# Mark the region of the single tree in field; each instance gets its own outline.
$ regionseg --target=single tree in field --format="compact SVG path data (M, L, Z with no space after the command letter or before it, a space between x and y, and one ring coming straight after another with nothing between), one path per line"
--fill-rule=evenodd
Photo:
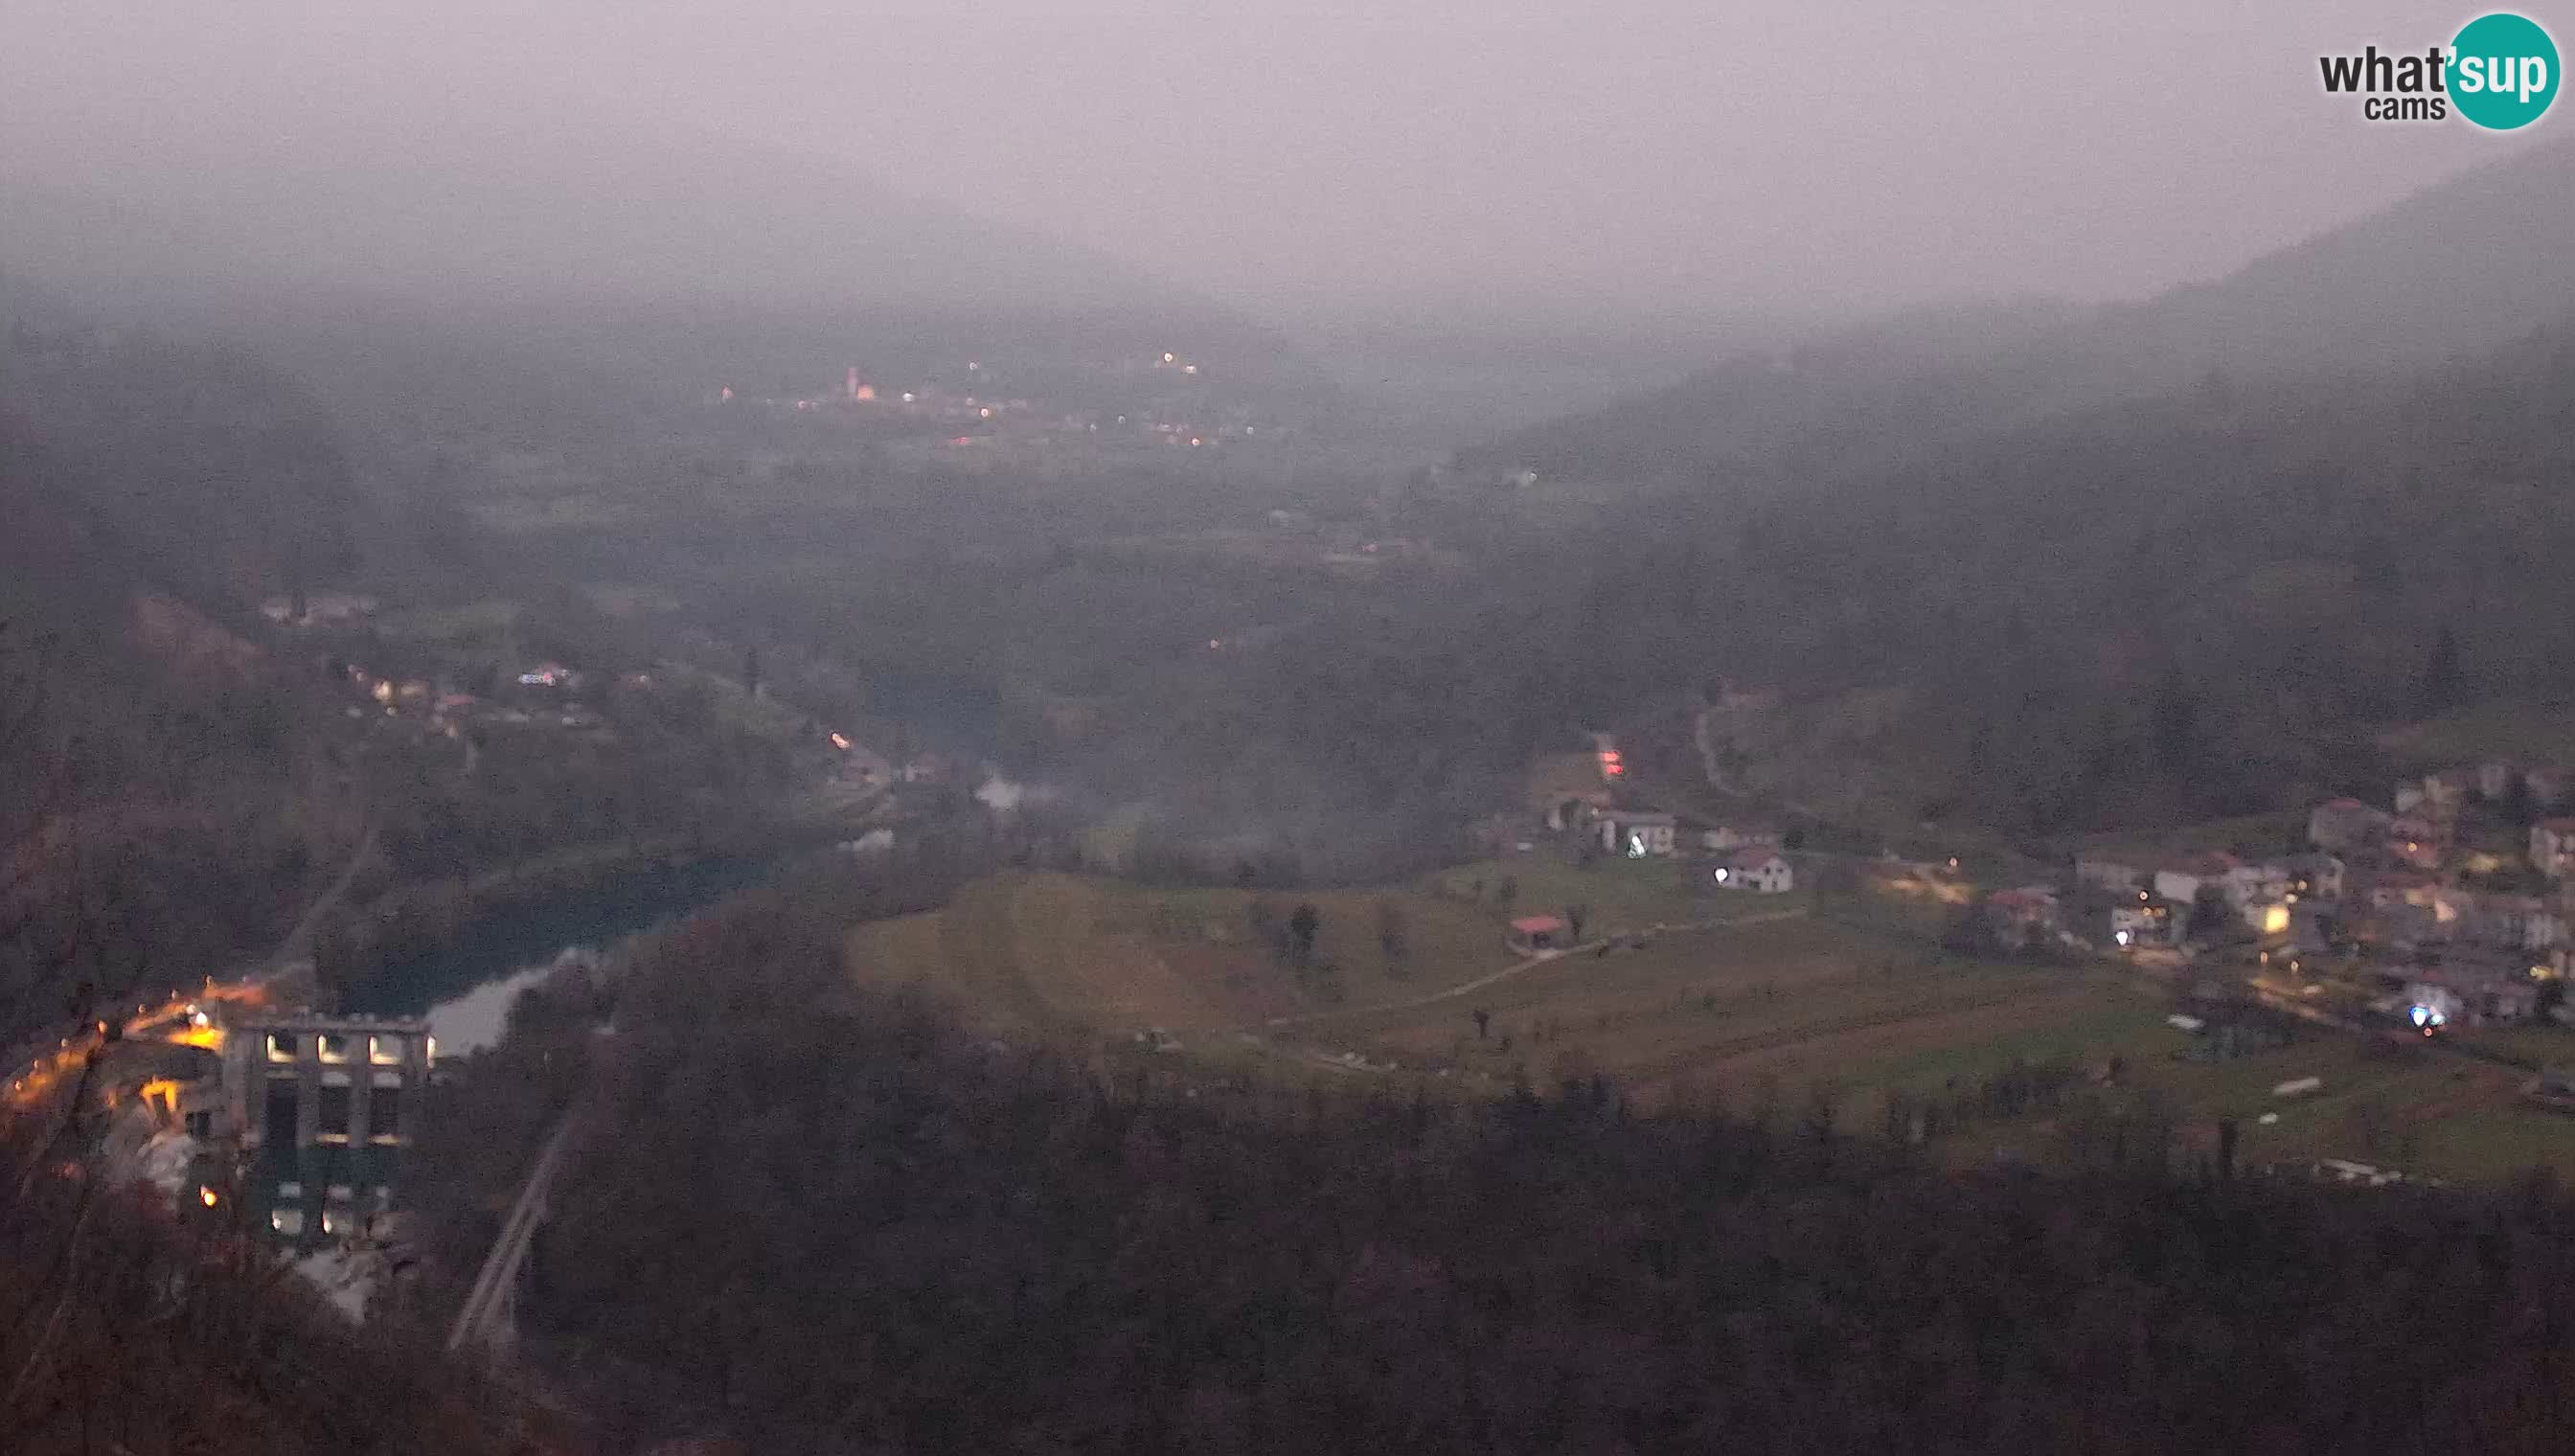
M1478 1007L1471 1012L1479 1041L1487 1039L1490 1014L1488 1010Z
M1300 965L1311 957L1319 930L1319 912L1311 902L1301 902L1291 911L1288 924L1288 941L1291 958Z
M1396 973L1408 957L1408 927L1403 908L1393 900L1379 900L1377 908L1377 931L1380 947L1389 974Z

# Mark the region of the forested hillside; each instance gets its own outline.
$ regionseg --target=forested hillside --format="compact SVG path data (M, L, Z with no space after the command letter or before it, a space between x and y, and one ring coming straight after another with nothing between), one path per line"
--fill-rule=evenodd
M2374 771L2362 729L2494 698L2550 703L2575 692L2564 564L2575 545L2575 331L2560 323L2477 360L2398 382L2329 380L2201 387L1913 450L1902 464L1809 487L1673 486L1633 500L1589 545L1603 566L1562 613L1595 681L1640 696L1715 674L1812 690L1883 685L1912 691L1906 735L1947 771L1920 785L1924 802L1954 797L2015 828L2047 830L2129 820L2139 813L2238 811L2272 801L2293 783L2332 784Z
M1624 491L1559 557L1572 586L1528 633L1607 698L1666 703L1717 677L1779 685L1809 701L1878 688L1878 774L1853 759L1810 764L1814 778L1877 783L1888 820L1961 812L2011 830L2049 832L2261 809L2301 789L2365 787L2388 766L2371 742L2378 728L2491 700L2545 705L2575 693L2564 570L2575 529L2575 265L2564 251L2575 146L2538 146L2208 285L2088 314L2025 305L1910 316L1778 355L1732 361L1688 384L1467 452L1466 459Z
M581 1389L623 1440L724 1434L765 1450L1606 1451L1629 1450L2555 1450L2570 1419L2575 1332L2548 1313L2575 1267L2575 1209L2547 1187L2502 1197L2346 1191L2165 1171L2155 1111L2106 1093L2064 1114L2092 1154L2078 1175L1937 1174L1808 1108L1643 1116L1589 1083L1473 1106L1249 1094L1206 1072L1086 1069L963 1034L936 1007L858 992L841 967L840 915L770 901L694 927L665 943L624 991L601 1088L618 1115L567 1172L530 1318L529 1355Z
M23 286L0 279L0 414L13 440L7 485L13 513L29 532L9 590L28 604L117 587L175 592L206 609L329 581L355 565L358 503L335 428L321 408L278 373L239 349L189 344L47 308ZM42 573L41 544L78 542L84 554Z
M296 682L249 636L261 597L324 581L354 563L357 507L334 432L309 400L249 358L69 319L12 289L0 296L0 672L9 711L0 722L0 844L18 870L0 881L0 1032L64 1015L60 993L82 985L92 994L194 981L231 955L274 936L310 877L338 859L359 829L312 788L323 773Z
M0 1139L0 1439L12 1456L86 1456L103 1451L152 1456L309 1456L357 1451L424 1456L474 1456L531 1450L519 1405L470 1371L444 1363L417 1331L357 1330L303 1281L280 1269L238 1229L231 1205L175 1216L156 1191L93 1187L83 1180L27 1173L25 1159L45 1155L21 1119ZM572 1449L551 1439L536 1449Z

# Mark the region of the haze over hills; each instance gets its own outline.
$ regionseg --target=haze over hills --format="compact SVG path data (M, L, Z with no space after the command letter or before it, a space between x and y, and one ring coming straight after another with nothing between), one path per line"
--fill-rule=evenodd
M1734 359L1675 387L1512 434L1463 452L1468 461L1594 479L1676 476L1712 469L1781 468L1798 479L1887 466L1893 459L1870 442L1966 437L2051 413L2192 386L2214 371L2239 378L2317 372L2384 375L2488 349L2575 306L2575 254L2562 245L2575 223L2575 143L2557 143L2457 176L2372 216L2264 257L2218 282L2174 290L2139 304L2087 309L2021 301L1913 314L1861 326L1789 351Z
M670 128L643 132L452 116L439 128L309 126L278 139L160 137L107 170L51 172L33 148L0 162L0 265L92 318L255 348L363 432L387 414L505 426L529 442L633 433L644 412L694 402L730 385L756 396L792 396L836 385L848 367L882 378L927 378L978 358L1011 360L1018 391L1067 399L1084 381L1173 349L1207 365L1210 396L1236 402L1256 390L1308 407L1345 408L1349 398L1272 330L1103 255L902 193L848 162Z
M432 125L383 122L307 130L282 144L166 137L111 172L54 173L25 153L2 180L13 184L9 252L44 274L130 286L139 280L186 298L217 282L256 295L422 301L448 308L514 310L574 301L614 305L679 299L731 306L1088 313L1145 308L1176 317L1220 312L1109 258L901 193L849 163L669 128L644 136L451 114Z
M2575 1193L2575 145L2563 129L2411 125L2315 79L2316 50L2415 34L2398 0L1929 10L1112 0L760 6L0 5L0 1427L8 1456L271 1452L1408 1452L2561 1450L2574 1402Z

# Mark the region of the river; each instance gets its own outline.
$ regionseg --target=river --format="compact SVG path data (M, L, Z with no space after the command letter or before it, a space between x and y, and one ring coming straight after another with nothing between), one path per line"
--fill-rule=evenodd
M775 856L704 859L680 866L646 865L627 871L605 883L490 913L473 920L453 942L438 950L390 964L350 988L343 1005L352 1013L427 1017L442 1056L475 1050L498 1039L517 992L543 974L558 953L577 944L606 949L620 939L669 918L682 917L769 876L782 862Z

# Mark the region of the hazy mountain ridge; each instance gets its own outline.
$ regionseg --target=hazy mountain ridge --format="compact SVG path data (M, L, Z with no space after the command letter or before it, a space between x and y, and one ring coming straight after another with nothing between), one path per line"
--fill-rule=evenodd
M1219 311L1101 255L904 194L848 164L682 132L615 137L454 117L441 126L306 134L290 154L173 142L108 176L51 177L23 161L10 176L8 251L39 272L105 286L139 283L183 297L213 284L254 294L432 302L448 307L507 310L565 300L607 304L683 299L772 306L1051 309L1069 312L1148 307L1182 316Z
M2217 374L2239 377L2395 374L2492 348L2575 306L2575 252L2562 244L2575 225L2575 144L2554 143L2459 176L2379 213L2258 260L2219 282L2173 290L2140 304L2081 310L2030 303L1922 313L1859 327L1784 355L1732 360L1674 388L1535 427L1463 452L1469 463L1526 465L1548 474L1595 480L1669 478L1710 472L1782 470L1799 477L1893 464L1894 453L1864 449L1875 438L1899 434L1904 446L1979 435L2060 412L2159 395Z

